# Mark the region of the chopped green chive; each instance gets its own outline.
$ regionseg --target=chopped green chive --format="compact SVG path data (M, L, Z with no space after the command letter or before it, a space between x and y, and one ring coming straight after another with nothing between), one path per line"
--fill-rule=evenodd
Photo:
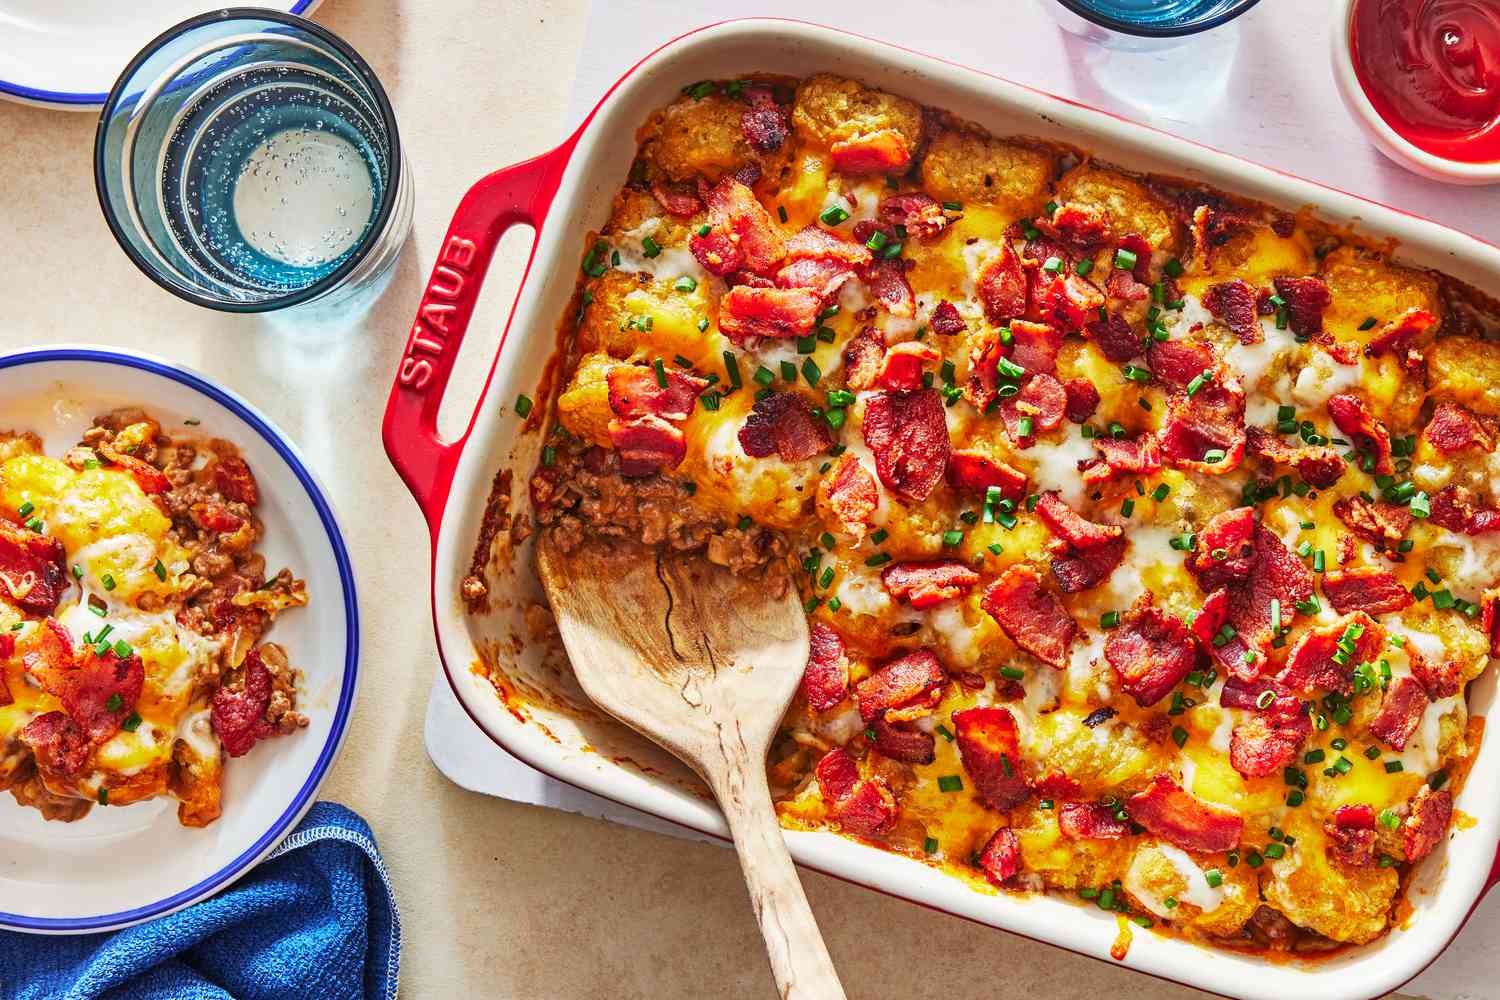
M958 775L943 775L938 777L938 786L941 791L948 793L961 791L964 788L962 778Z
M516 413L523 418L527 417L531 412L534 405L533 400L523 394L517 397L514 408Z
M836 226L846 221L849 217L849 213L841 207L836 205L828 206L820 215L819 218L825 225L832 226Z

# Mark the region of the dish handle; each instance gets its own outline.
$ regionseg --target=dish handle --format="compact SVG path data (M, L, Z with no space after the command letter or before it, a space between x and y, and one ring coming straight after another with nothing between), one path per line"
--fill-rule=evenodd
M462 437L448 442L438 434L437 419L442 400L494 251L503 235L518 223L540 231L575 141L571 140L548 153L489 174L469 188L454 213L412 325L389 398L383 424L383 440L389 458L421 508L435 539L458 460L473 424L472 415ZM533 261L529 258L516 294L518 299ZM494 356L497 363L506 336L503 330ZM515 309L514 302L505 325L507 331Z

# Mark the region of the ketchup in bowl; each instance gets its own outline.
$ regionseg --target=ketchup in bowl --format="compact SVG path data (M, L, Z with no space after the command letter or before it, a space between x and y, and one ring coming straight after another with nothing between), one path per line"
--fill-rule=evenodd
M1392 129L1417 147L1442 158L1471 163L1500 162L1500 0L1359 0L1354 5L1351 27L1352 57L1358 80L1378 113Z

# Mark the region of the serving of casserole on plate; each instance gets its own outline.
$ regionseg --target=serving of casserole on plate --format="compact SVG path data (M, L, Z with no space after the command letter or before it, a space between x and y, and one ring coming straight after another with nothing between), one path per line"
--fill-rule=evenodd
M629 77L560 152L487 179L470 193L535 223L558 188L567 217L540 240L547 276L522 291L526 338L475 420L480 446L420 469L398 441L406 385L425 406L426 375L404 367L387 417L387 445L433 521L438 630L456 692L491 736L549 773L704 829L718 828L638 746L589 714L566 682L526 562L532 533L552 530L568 545L607 545L618 536L672 546L802 594L814 641L803 686L768 762L788 840L801 860L879 888L1221 992L1266 997L1328 975L1330 996L1374 995L1430 962L1476 900L1495 854L1495 806L1480 777L1495 766L1481 718L1490 698L1495 574L1496 312L1480 286L1494 251L1392 213L1182 144L1163 157L1136 127L892 50L802 25L724 25L665 49L651 78ZM432 307L487 260L483 250L440 260L407 359L446 376L443 340L463 334ZM450 230L450 251L485 214L466 202ZM475 499L439 526L449 482Z
M81 440L60 457L47 456L38 434L27 429L0 434L0 615L0 786L48 819L76 821L95 805L123 806L164 794L179 799L178 819L187 826L204 826L219 818L223 756L242 757L259 740L308 725L296 706L299 675L280 646L259 639L281 611L308 603L305 584L285 568L271 574L256 547L264 529L255 514L260 488L234 443L193 434L191 427L165 428L145 410L128 406L94 418Z

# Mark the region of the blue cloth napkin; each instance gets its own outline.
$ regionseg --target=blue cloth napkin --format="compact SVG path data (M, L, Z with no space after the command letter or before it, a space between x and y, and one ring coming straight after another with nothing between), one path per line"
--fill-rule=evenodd
M12 1000L395 1000L400 952L400 918L387 874L368 824L341 804L316 802L297 829L260 864L223 893L171 915L113 933L67 936L39 936L0 931L0 996Z

